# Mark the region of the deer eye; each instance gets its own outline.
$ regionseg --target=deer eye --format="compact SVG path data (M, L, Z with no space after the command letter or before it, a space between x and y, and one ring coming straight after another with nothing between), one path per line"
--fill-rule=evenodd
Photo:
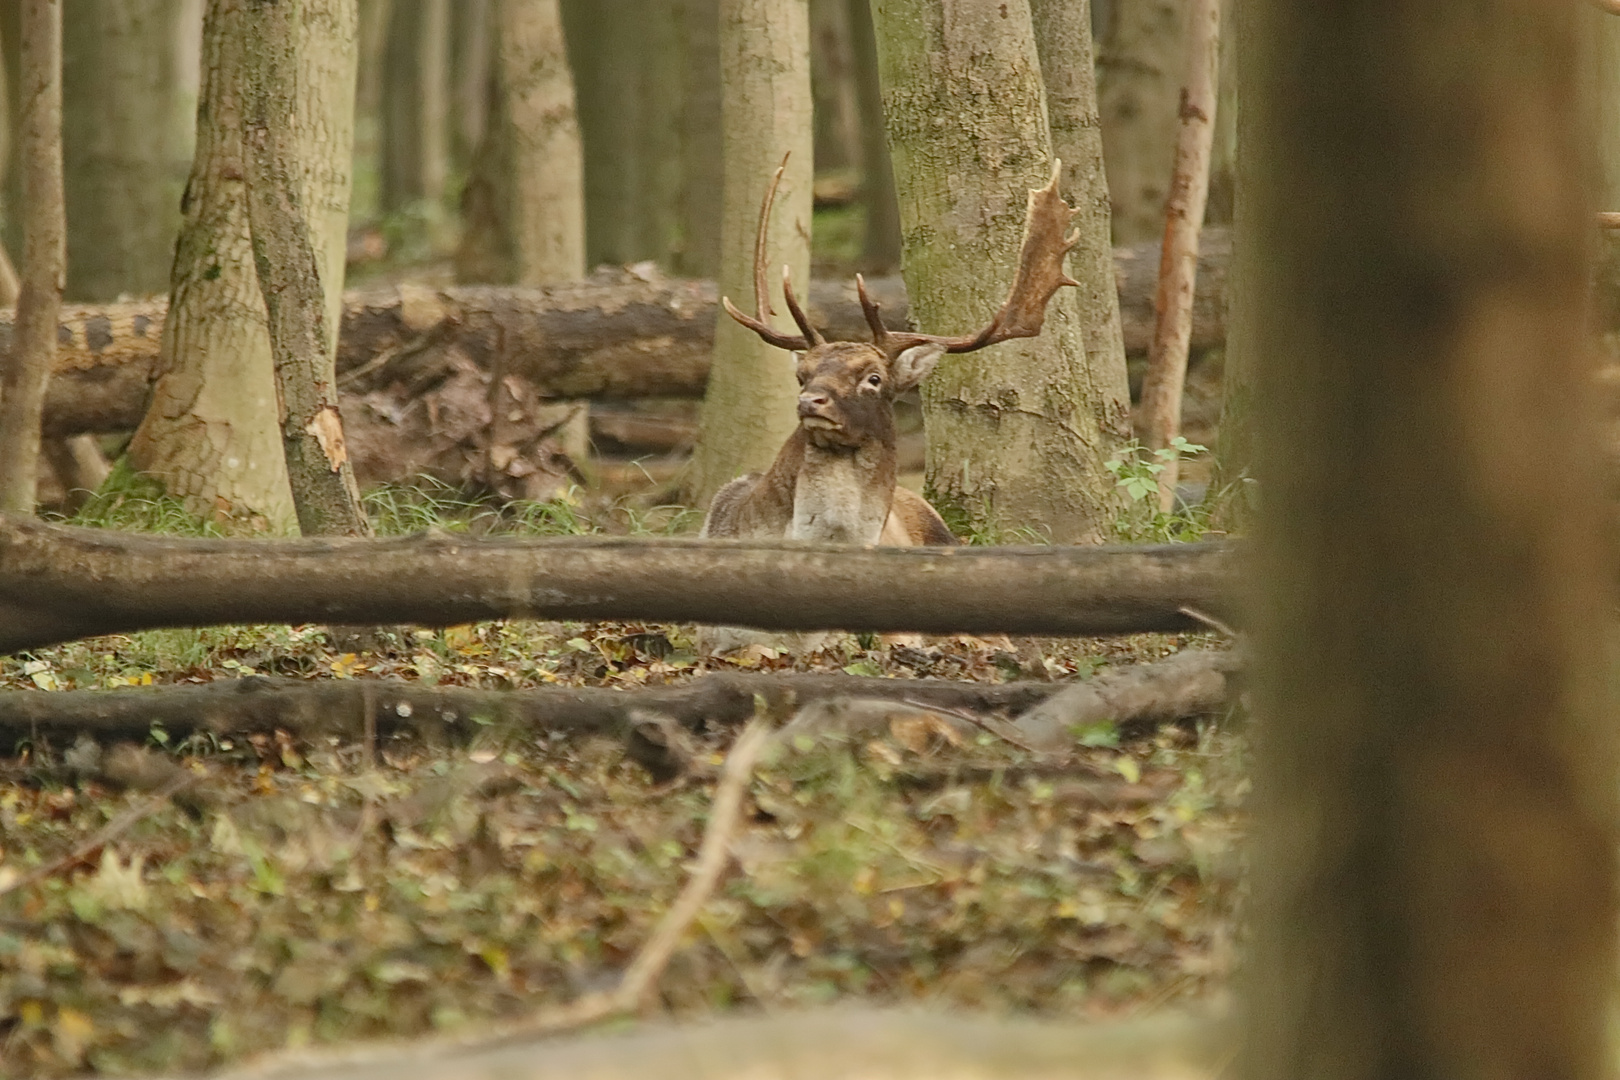
M879 374L873 373L866 378L866 385L876 388L881 387L882 383L882 378Z

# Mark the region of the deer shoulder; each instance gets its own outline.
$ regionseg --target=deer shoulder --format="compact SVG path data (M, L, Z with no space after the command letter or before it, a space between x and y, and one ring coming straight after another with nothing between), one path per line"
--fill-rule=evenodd
M873 342L827 341L809 321L797 301L786 266L783 273L783 297L800 333L787 334L764 320L771 312L766 281L766 241L770 211L784 169L778 168L763 202L756 242L754 276L756 316L744 315L725 297L722 303L730 316L769 343L795 354L799 385L798 425L765 472L743 476L722 487L711 502L701 535L719 538L780 538L849 543L915 546L957 543L936 510L917 494L896 487L895 397L921 383L945 354L971 352L1010 338L1039 335L1048 299L1062 286L1078 284L1063 273L1063 259L1075 241L1066 228L1074 212L1057 193L1057 163L1050 184L1030 193L1020 265L1010 294L989 325L969 336L949 337L888 330L859 276L855 280Z

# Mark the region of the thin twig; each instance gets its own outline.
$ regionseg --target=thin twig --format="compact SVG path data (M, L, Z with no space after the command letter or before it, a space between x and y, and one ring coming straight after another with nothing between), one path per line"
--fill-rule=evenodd
M85 860L143 820L164 808L173 796L199 779L201 774L183 770L163 785L145 802L118 815L68 854L50 864L44 866L8 885L0 885L0 895L35 885Z
M1620 212L1598 212L1595 216L1598 227L1604 229L1620 229ZM1620 13L1620 0L1613 0L1617 6L1616 13Z
M493 1036L476 1037L470 1042L480 1047L498 1046L542 1034L552 1034L591 1024L614 1016L636 1011L656 986L680 942L717 887L730 858L730 846L758 756L770 742L770 725L758 716L743 731L724 762L695 866L684 888L626 970L614 991L588 994L564 1007L543 1010L531 1017L499 1029Z
M1012 732L1005 723L965 711L937 705L932 705L908 698L902 698L902 702L923 710L951 716L961 719L1000 739L1017 748L1042 757L1054 756L1051 752L1040 750Z
M1178 610L1189 617L1210 627L1219 632L1235 639L1241 636L1231 626L1216 617L1189 606L1182 606Z

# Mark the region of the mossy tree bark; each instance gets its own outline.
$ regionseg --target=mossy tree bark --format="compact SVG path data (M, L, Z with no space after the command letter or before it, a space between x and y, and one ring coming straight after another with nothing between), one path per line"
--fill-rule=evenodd
M913 319L924 332L961 334L987 324L1009 291L1020 248L1027 191L1045 185L1052 166L1052 148L1029 0L965 0L945 8L928 0L873 0L890 142L900 197L903 232L903 268ZM954 526L994 536L1030 530L1059 542L1099 542L1111 534L1118 507L1114 479L1102 466L1130 436L1127 388L1120 368L1095 369L1088 361L1076 295L1062 289L1050 304L1044 335L945 360L921 389L929 439L927 483L932 498Z
M55 354L58 315L64 282L66 252L61 131L62 83L61 78L62 0L29 0L23 7L20 29L20 148L23 184L24 226L23 270L17 308L17 347L0 373L0 511L24 514L33 513L40 448L40 429L46 388Z
M204 22L196 144L193 165L182 204L183 222L172 266L169 308L151 400L128 449L132 466L156 478L194 514L226 518L277 533L294 531L296 523L281 441L276 391L264 305L253 267L244 183L242 66L246 0L210 0Z
M164 291L180 219L177 207L186 172L187 122L177 66L181 0L79 0L64 24L63 77L63 136L68 232L67 299L81 301L108 301L123 293L150 295Z
M809 282L813 165L807 0L720 0L720 60L724 149L724 200L721 234L720 291L746 310L752 310L754 251L761 199L775 169L788 157L766 243L771 267L787 265L802 288ZM742 473L766 468L797 423L797 386L791 358L723 314L718 315L714 354L698 439L686 479L687 496L692 505L705 505L719 487ZM786 328L785 305L774 304ZM768 277L779 282L779 270Z
M337 398L334 361L340 312L344 229L340 228L336 261L326 247L328 218L346 218L348 184L330 193L341 206L315 201L306 179L324 169L345 173L350 159L357 49L356 0L247 0L243 64L245 91L243 145L251 245L258 282L264 301L281 418L282 444L300 529L307 534L356 536L370 534L345 446ZM326 107L312 116L310 102Z
M196 155L182 208L184 219L171 277L171 299L151 401L129 448L132 465L159 480L195 514L224 516L276 532L293 531L296 519L282 445L280 417L265 306L253 264L245 184L243 63L247 0L209 0L203 35ZM310 140L313 152L301 159L300 203L307 208L319 258L330 334L335 334L341 312L352 139L353 82L322 78L334 63L326 48L353 47L354 34L334 42L345 23L306 5L299 10L313 46L300 59L311 67L296 105L298 130Z
M1181 77L1185 67L1188 5L1180 0L1117 0L1098 59L1100 113L1113 213L1114 242L1124 244L1156 238L1162 233L1164 204L1169 191L1176 141Z
M1596 1080L1613 1072L1609 1027L1617 954L1616 740L1607 654L1613 580L1595 487L1585 280L1591 223L1583 185L1589 148L1577 61L1579 6L1533 0L1413 0L1364 6L1262 0L1241 39L1261 77L1244 91L1245 155L1253 155L1250 232L1260 417L1258 458L1264 483L1256 623L1261 645L1252 946L1241 1074L1254 1080L1410 1076L1552 1076Z
M1063 163L1062 194L1078 211L1073 223L1081 238L1069 259L1071 273L1081 286L1076 290L1076 302L1088 365L1098 383L1117 396L1127 380L1124 340L1111 243L1112 215L1097 98L1089 0L1029 0L1039 55L1054 153Z

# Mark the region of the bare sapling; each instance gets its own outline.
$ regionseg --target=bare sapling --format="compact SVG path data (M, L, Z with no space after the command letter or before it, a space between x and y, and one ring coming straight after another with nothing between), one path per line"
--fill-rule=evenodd
M61 136L61 3L39 1L22 5L20 81L24 254L14 347L8 360L0 369L0 512L33 513L44 400L57 345L57 325L65 274L66 251Z
M1057 191L1058 162L1048 186L1030 192L1019 267L1010 294L989 324L970 336L948 337L887 329L859 274L855 280L873 342L828 341L813 327L798 302L786 266L783 275L783 297L800 333L784 334L765 320L773 313L768 297L766 237L770 211L786 160L767 190L761 212L754 262L755 316L746 315L723 297L727 314L771 345L796 353L799 423L766 472L743 475L722 487L713 498L701 533L704 537L761 539L768 538L901 546L945 545L957 542L936 510L920 496L896 485L895 397L919 385L946 353L968 353L1008 339L1040 335L1048 302L1060 287L1079 284L1064 273L1064 257L1079 239L1068 231L1074 212Z
M1193 7L1187 78L1181 93L1180 124L1170 191L1166 201L1166 219L1156 300L1156 321L1141 397L1141 438L1150 451L1168 448L1180 433L1182 399L1190 344L1200 231L1206 208L1215 112L1220 18L1220 0L1197 0ZM1177 459L1170 458L1158 475L1160 509L1171 511L1179 472Z

